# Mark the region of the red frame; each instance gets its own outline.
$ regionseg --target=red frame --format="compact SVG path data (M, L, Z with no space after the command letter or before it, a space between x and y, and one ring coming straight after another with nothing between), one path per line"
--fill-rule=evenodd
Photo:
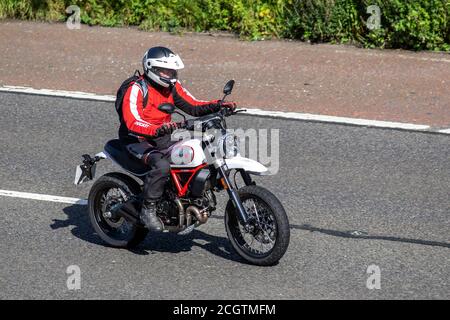
M171 167L170 173L175 186L178 192L178 196L181 197L185 196L188 190L189 185L191 181L197 172L208 165L205 163L194 168L184 169L172 169ZM180 179L181 178L177 175L181 173L191 173L190 177L188 179L184 185L185 186L181 185Z

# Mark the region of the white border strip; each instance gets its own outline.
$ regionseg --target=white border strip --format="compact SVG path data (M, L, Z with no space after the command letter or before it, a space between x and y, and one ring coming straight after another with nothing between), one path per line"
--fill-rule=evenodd
M266 116L280 118L311 121L324 122L342 124L348 124L360 126L365 126L385 128L390 128L407 130L422 131L430 129L430 126L426 125L421 125L406 123L383 121L363 119L342 117L321 115L304 113L289 112L271 111L267 111L259 109L247 109L246 114L261 116Z
M99 95L92 93L73 91L54 90L46 89L36 89L28 87L16 86L4 86L0 87L0 91L3 92L21 93L30 94L50 96L63 97L81 99L95 100L99 101L110 102L115 102L115 96L109 95Z
M87 205L87 200L83 199L57 196L41 194L31 193L20 192L7 190L0 190L0 196L4 196L18 198L37 200L54 202L72 204L83 205Z
M382 128L397 129L413 131L422 131L439 133L444 134L450 134L450 129L434 131L430 126L417 124L394 122L354 118L330 116L314 114L291 112L269 111L258 109L249 108L245 114L266 117L270 117L294 120L299 120L351 125ZM81 92L43 89L36 89L28 87L16 86L4 86L0 88L0 92L6 92L32 94L40 95L93 100L107 102L115 102L115 96L109 95L99 95L92 93Z

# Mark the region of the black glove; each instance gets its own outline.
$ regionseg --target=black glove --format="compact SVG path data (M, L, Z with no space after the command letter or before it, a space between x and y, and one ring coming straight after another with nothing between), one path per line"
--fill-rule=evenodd
M231 111L234 112L236 110L237 106L238 105L234 102L223 102L222 101L221 106L227 108Z
M234 102L222 102L221 105L221 111L223 115L228 116L234 114L235 111L237 107L237 104Z
M179 128L181 128L183 127L183 123L181 122L176 123L174 122L170 122L162 125L156 130L156 136L160 137L171 133Z

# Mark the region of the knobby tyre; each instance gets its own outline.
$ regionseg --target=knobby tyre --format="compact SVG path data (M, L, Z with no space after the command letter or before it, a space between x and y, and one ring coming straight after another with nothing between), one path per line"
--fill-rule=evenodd
M239 221L233 204L230 199L226 207L225 218L225 226L228 237L233 247L242 258L253 264L263 266L270 266L276 264L284 255L288 247L290 239L290 229L287 215L281 203L276 196L266 189L255 185L246 186L238 190L241 201L249 216L253 217L256 221L254 230L247 232Z
M101 239L111 246L121 248L129 248L134 247L144 240L149 230L140 225L131 223L122 217L113 217L109 218L104 214L116 205L119 205L131 197L140 193L141 189L138 183L133 179L121 173L108 173L99 178L92 187L89 194L88 203L88 210L91 223L94 229Z

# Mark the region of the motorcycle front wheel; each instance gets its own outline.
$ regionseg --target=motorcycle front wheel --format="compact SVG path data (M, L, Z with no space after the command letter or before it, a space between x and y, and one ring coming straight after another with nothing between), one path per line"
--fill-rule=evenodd
M122 248L130 248L136 246L146 237L148 230L142 226L134 224L122 217L116 217L110 216L110 212L113 207L119 205L140 192L140 186L135 180L121 173L108 173L99 178L93 185L89 194L88 203L89 216L92 225L98 236L110 246Z
M284 209L280 201L268 190L259 186L253 185L242 187L238 190L241 201L247 213L255 222L252 230L246 230L240 222L235 208L231 200L227 203L225 215L225 226L228 237L233 247L241 257L252 264L263 266L270 266L276 264L282 257L285 253L288 247L290 239L290 230L288 218Z

